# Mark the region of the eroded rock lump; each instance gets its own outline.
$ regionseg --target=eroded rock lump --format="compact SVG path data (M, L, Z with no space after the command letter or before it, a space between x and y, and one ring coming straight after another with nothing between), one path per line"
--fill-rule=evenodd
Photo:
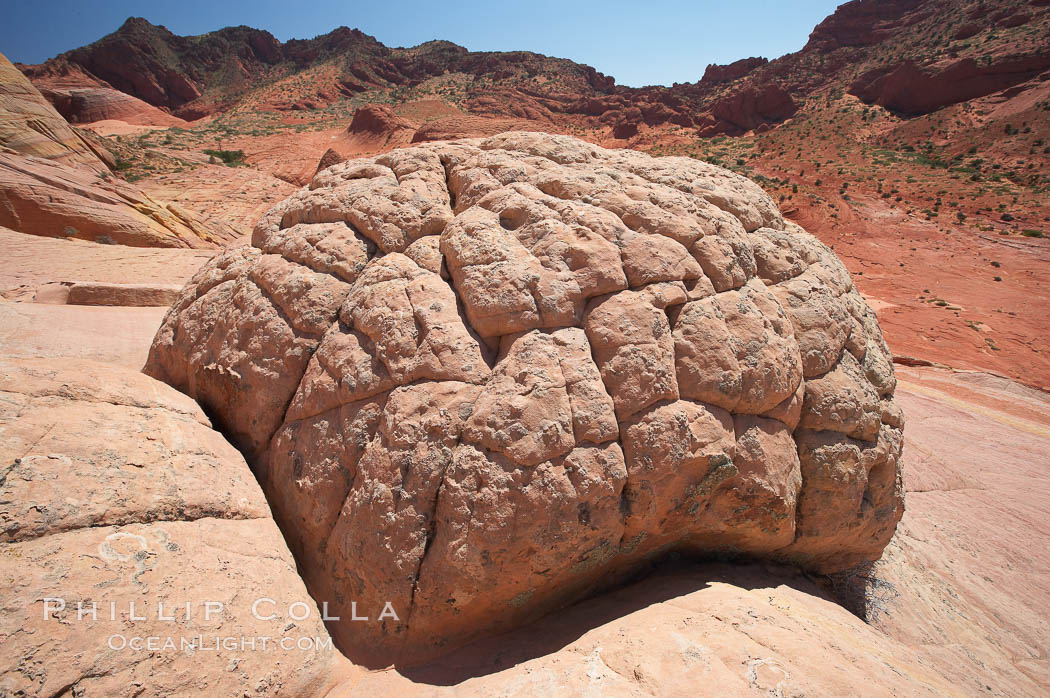
M346 619L355 608L374 622L335 622L330 629L352 659L377 664L422 659L475 636L506 628L589 593L665 552L768 556L829 573L879 557L904 509L899 464L903 417L893 402L894 378L890 356L874 314L855 289L845 268L827 247L781 216L771 199L747 179L700 161L602 149L568 137L510 132L483 140L428 144L335 165L318 173L309 186L271 210L256 227L251 246L230 250L204 267L184 290L156 336L145 371L196 397L242 450L261 480L312 594ZM387 601L400 617L373 621Z

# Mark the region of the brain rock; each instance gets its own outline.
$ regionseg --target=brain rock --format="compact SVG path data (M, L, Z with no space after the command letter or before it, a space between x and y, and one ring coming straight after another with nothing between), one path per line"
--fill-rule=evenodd
M606 150L569 137L511 132L490 139L430 144L334 165L264 216L250 244L218 255L192 279L168 314L154 342L145 371L198 398L252 463L313 595L344 620L331 626L339 645L357 661L379 665L424 658L478 636L514 626L595 591L667 552L783 559L816 571L833 572L879 557L903 512L900 464L902 417L892 398L895 384L890 355L874 315L831 250L781 216L771 199L747 179L699 161ZM349 622L352 601L369 622ZM387 601L399 617L376 618Z

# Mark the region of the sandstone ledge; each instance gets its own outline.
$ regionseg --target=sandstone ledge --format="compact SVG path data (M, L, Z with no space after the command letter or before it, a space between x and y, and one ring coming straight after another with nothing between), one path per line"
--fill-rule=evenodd
M131 306L171 306L182 287L176 284L122 284L95 282L71 282L69 288L68 303L74 305Z
M0 584L5 590L5 611L0 619L0 693L7 695L183 695L200 692L227 695L318 695L345 675L345 661L336 650L315 646L309 651L282 652L221 648L216 651L134 651L117 647L111 638L174 638L257 637L328 638L261 492L241 456L211 426L199 407L185 396L134 371L85 360L1 359L0 364L0 463ZM255 598L274 598L277 618L267 622L252 617L250 605ZM309 619L290 623L288 608L298 601L313 611ZM44 598L63 598L66 607L44 619ZM203 603L220 602L225 610L205 618ZM98 608L96 617L77 615L77 603ZM170 622L157 617L160 602L177 618ZM116 604L116 620L109 620L110 604ZM183 610L188 602L193 610L188 619Z

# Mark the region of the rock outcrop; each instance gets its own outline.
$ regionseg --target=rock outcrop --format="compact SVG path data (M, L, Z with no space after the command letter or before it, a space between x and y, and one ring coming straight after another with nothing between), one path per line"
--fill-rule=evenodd
M761 57L751 57L738 60L726 65L710 64L705 69L701 82L708 83L717 83L733 81L744 77L759 67L768 64L768 59Z
M96 242L141 247L168 247L213 248L222 246L237 237L237 231L228 225L205 225L192 213L174 204L164 204L153 199L137 188L115 177L83 167L69 167L52 160L0 153L0 225L23 233L58 238L76 238Z
M0 581L5 591L5 609L0 621L0 695L183 695L203 691L228 695L321 695L345 674L346 662L330 645L317 608L296 572L294 561L242 456L215 431L191 399L133 370L89 361L0 358L3 409L0 413ZM258 613L252 614L254 599L269 599ZM280 649L281 639L291 642L291 651ZM255 641L252 647L241 646L242 638ZM199 643L187 651L182 642Z
M909 61L865 72L850 84L850 92L867 103L875 103L892 110L911 115L928 113L952 104L994 93L1032 79L1050 68L1050 51L1034 54L1001 57L997 60L979 64L972 58L968 58L920 67Z
M365 134L388 137L398 131L406 130L415 131L416 125L396 115L389 106L380 104L368 104L356 110L348 128L348 134Z
M710 116L702 117L698 134L703 135L715 135L721 133L737 135L759 127L777 123L793 115L797 110L797 105L788 92L774 82L760 85L746 85L721 98L716 99L710 106Z
M381 104L367 104L357 109L346 131L347 144L351 152L362 153L375 152L409 143L418 125L397 115L389 106Z
M42 87L41 92L64 118L71 123L91 123L106 120L117 120L132 124L164 126L177 126L186 125L185 121L169 114L139 99L109 87L78 87L65 89L57 87L50 88Z
M345 161L345 158L340 155L335 149L328 148L319 160L314 174L316 174L327 168Z
M540 130L544 128L539 124L522 119L489 118L474 116L456 116L436 119L428 122L417 129L412 136L411 142L415 143L491 136L509 131L522 130Z
M899 458L903 420L893 401L895 375L877 321L833 252L784 218L757 184L704 162L603 149L571 138L534 133L509 133L481 140L429 144L331 166L259 221L250 247L231 249L202 268L175 302L156 336L145 371L196 397L246 456L267 492L313 597L343 611L392 605L399 618L332 626L334 637L353 660L375 665L418 662L485 633L508 628L606 586L665 553L773 557L826 573L878 558L903 511Z
M851 0L839 6L813 29L803 51L821 51L828 52L843 48L851 49L876 45L888 38L906 22L916 22L920 16L929 16L929 11L922 12L923 0L882 0L875 2L868 0ZM922 13L917 16L911 15L918 10Z
M19 66L31 73L33 84L54 107L64 119L71 123L90 123L105 120L120 120L126 123L163 126L184 125L184 121L130 94L120 91L104 81L88 73L81 67L67 61L53 61L36 69L26 66Z
M92 139L83 137L68 124L29 81L4 57L0 54L0 225L20 232L42 236L71 238L140 247L218 247L238 236L230 225L205 225L192 213L176 205L159 203L137 188L111 175L107 163L113 157Z
M12 63L0 53L0 153L4 149L25 155L49 159L70 167L83 167L99 173L108 171L107 166L89 142L79 135Z

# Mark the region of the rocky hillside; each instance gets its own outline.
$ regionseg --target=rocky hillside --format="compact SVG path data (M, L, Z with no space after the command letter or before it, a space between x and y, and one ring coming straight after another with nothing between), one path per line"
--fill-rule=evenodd
M407 49L389 48L359 31L342 28L317 38L280 43L268 32L238 27L186 38L133 18L115 33L37 66L20 66L68 120L102 131L99 118L132 124L104 144L126 164L123 174L147 190L182 191L199 198L215 187L197 180L207 162L238 166L229 179L257 174L299 186L311 181L320 164L424 142L526 129L573 135L607 147L627 147L660 155L683 155L728 167L761 183L789 217L836 249L866 295L877 299L894 353L925 361L997 371L1039 386L1050 386L1050 321L1042 311L1050 302L1050 47L1049 0L852 0L817 25L799 51L774 59L747 57L728 65L696 66L697 82L640 88L623 87L588 66L530 53L474 53L445 41ZM278 200L282 185L251 196L263 208ZM220 200L241 195L228 186Z
M178 205L156 201L137 188L111 175L110 168L119 169L120 163L91 132L74 129L55 111L42 94L0 53L0 225L21 232L49 237L86 239L94 242L142 247L219 247L236 237L236 232L228 225L206 225L194 214Z
M280 42L269 32L242 26L190 37L177 36L165 28L133 16L115 32L90 45L63 54L39 66L26 66L25 71L33 80L45 84L75 75L105 84L189 120L229 108L261 86L278 84L292 76L307 75L307 83L281 93L287 98L269 105L276 109L311 109L370 90L413 87L427 80L448 73L461 74L481 83L529 87L547 96L589 94L612 89L613 80L584 65L527 52L471 52L450 42L434 41L409 49L391 49L359 30L342 27L312 39Z
M1048 3L999 0L960 3L949 0L852 0L818 25L801 51L776 59L746 58L726 66L710 65L697 82L664 87L627 88L587 65L527 52L472 52L447 41L432 41L413 48L390 48L358 30L342 27L312 39L281 42L267 31L241 26L185 38L140 18L129 18L116 32L36 66L22 67L36 83L49 86L79 80L92 86L105 85L190 120L230 108L267 87L278 88L267 106L276 109L312 110L374 90L385 91L392 100L435 79L450 76L463 78L444 92L460 98L470 113L555 120L574 117L606 123L620 138L633 136L641 125L673 124L698 128L702 135L739 134L785 120L818 91L833 86L902 114L922 114L1026 82L1050 68L1050 50L1046 47Z

